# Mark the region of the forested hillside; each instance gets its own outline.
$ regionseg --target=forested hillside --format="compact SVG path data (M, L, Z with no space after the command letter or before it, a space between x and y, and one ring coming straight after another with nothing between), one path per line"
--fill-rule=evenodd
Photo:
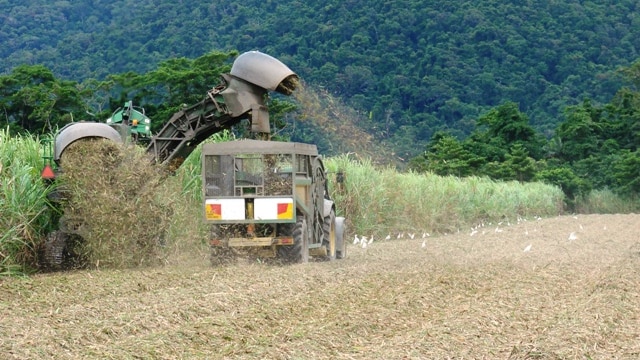
M374 2L358 0L291 1L257 0L236 1L80 0L76 1L0 0L0 73L7 74L19 64L42 64L62 79L80 81L130 71L143 72L155 69L160 61L178 57L196 58L213 50L261 50L280 59L301 75L307 84L323 87L362 114L361 125L376 137L394 143L400 155L417 155L437 130L448 130L457 136L466 136L474 130L476 118L508 100L516 103L537 131L550 138L567 105L580 104L587 97L595 104L607 103L622 84L615 71L620 66L628 66L640 56L640 20L636 0L499 1L386 1Z
M274 99L269 106L278 136L317 144L325 155L351 151L363 154L352 145L365 145L389 161L404 160L414 170L461 177L484 176L500 180L543 181L561 186L571 207L594 190L612 191L632 201L640 194L640 60L640 18L635 0L610 1L464 2L389 1L385 2L343 1L188 1L88 1L0 0L0 37L3 45L0 49L0 125L16 132L44 133L78 118L104 119L127 99L145 107L157 126L183 105L197 102L229 67L237 53L256 49L277 57L300 75L304 84L296 93L297 112L288 100Z

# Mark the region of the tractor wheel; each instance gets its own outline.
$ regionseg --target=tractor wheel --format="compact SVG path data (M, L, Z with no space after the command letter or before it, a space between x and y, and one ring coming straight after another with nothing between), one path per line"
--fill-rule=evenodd
M336 236L336 259L342 259L346 258L347 254L347 243L344 238L345 230L346 230L345 219L344 217L337 217L336 220L335 230Z
M308 238L307 224L304 217L299 217L293 229L292 234L294 241L294 245L282 246L278 246L278 255L283 261L291 263L307 263L309 259Z
M326 247L327 253L325 259L331 261L336 259L336 219L334 210L331 210L330 214L324 218L323 225L323 240L322 245Z

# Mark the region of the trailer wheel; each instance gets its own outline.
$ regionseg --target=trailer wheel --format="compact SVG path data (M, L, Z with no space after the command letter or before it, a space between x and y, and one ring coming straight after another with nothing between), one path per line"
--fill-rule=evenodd
M309 259L308 238L308 232L306 220L304 217L299 217L293 228L292 235L294 241L293 245L282 246L278 247L278 256L283 260L290 263L307 263Z
M297 263L307 263L309 259L309 247L308 249L309 241L309 236L306 219L304 217L300 217L297 222L293 232L294 242L294 247L295 259Z
M323 240L322 244L326 247L327 253L326 260L332 261L336 259L336 248L337 250L336 241L336 219L334 210L331 210L330 214L324 218L323 225Z
M346 228L345 221L345 217L337 217L335 222L336 244L336 259L342 259L346 258L347 254L347 245L344 236Z

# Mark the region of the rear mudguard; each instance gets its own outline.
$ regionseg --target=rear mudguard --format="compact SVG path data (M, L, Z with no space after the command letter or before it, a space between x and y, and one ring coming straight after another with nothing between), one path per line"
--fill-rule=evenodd
M323 213L324 217L325 217L329 216L331 211L335 209L334 203L332 200L324 199L323 206Z
M108 139L121 144L123 140L118 132L110 126L103 123L91 122L76 122L68 124L64 127L56 134L54 148L54 160L57 164L61 156L64 151L69 145L77 140L84 138L92 138L96 137Z

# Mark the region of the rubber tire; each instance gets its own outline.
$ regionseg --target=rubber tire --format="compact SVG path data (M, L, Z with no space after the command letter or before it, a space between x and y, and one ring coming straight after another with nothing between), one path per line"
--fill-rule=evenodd
M336 259L337 248L336 241L336 219L334 210L332 209L329 215L324 218L323 225L323 240L322 245L326 247L327 251L327 256L324 258L329 261L332 261Z
M344 217L337 217L335 222L336 244L336 259L343 259L347 257L347 243L345 240L344 236L346 228L345 219Z
M294 245L280 246L278 249L278 256L284 261L290 263L307 263L309 260L308 235L306 219L304 217L300 216L293 228L292 235L294 241Z

